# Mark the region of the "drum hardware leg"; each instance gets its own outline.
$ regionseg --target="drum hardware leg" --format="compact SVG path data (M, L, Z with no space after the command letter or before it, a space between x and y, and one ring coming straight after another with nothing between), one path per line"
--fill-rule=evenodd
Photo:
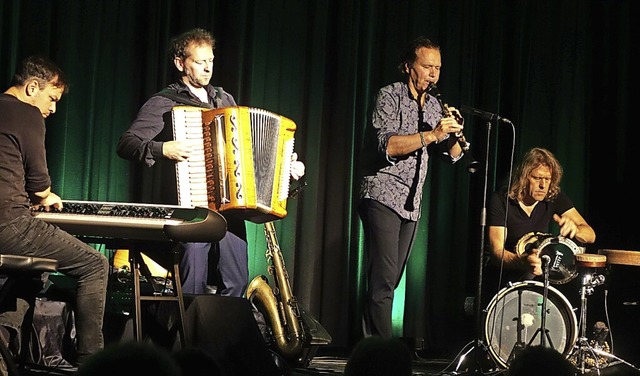
M580 336L577 342L576 348L578 352L575 357L576 361L576 366L583 375L586 371L586 366L587 352L590 352L595 362L597 371L599 376L599 366L597 358L594 353L592 348L589 344L586 335L587 304L587 296L592 294L593 290L593 286L591 284L592 277L589 273L585 273L583 277L580 292L581 301L580 314Z
M584 273L580 293L581 302L580 313L580 336L574 348L574 352L570 357L581 374L590 373L595 370L596 374L600 376L600 370L612 366L619 364L624 364L637 371L640 371L636 366L608 352L594 346L589 342L586 332L587 306L587 297L593 293L594 287L604 283L605 279L604 275ZM608 330L606 327L600 329L601 342L605 340ZM589 359L593 360L593 368L587 368ZM614 359L609 363L608 359Z
M577 347L578 351L582 352L582 356L585 358L584 353L589 353L595 360L596 365L593 369L588 369L584 366L578 367L578 371L582 374L586 374L587 373L592 374L595 369L596 374L600 376L600 370L613 366L620 364L623 364L636 371L640 372L640 368L639 368L632 364L615 355L599 349L593 347L589 343L584 337L580 339L581 344ZM598 364L597 356L614 360L615 361L608 362L604 365Z

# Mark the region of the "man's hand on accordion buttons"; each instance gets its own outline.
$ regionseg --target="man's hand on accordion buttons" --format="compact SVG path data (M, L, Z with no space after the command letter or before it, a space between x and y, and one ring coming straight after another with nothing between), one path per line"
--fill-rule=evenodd
M305 166L303 162L297 160L298 156L297 157L297 153L293 152L291 158L291 170L290 168L291 177L295 180L299 180L305 173Z
M191 154L191 150L188 144L180 141L168 141L163 143L163 155L167 158L178 161L179 162L187 160Z

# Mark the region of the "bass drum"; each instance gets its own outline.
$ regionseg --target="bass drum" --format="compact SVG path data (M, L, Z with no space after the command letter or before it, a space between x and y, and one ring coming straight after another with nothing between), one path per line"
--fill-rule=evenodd
M507 368L514 356L523 348L529 345L540 345L542 338L541 326L544 291L544 285L537 281L524 281L502 289L492 300L488 306L485 318L485 338L491 357L503 367ZM569 356L577 339L578 331L576 316L569 301L553 286L549 286L547 292L545 327L548 333L544 338L546 346L552 347L566 356Z

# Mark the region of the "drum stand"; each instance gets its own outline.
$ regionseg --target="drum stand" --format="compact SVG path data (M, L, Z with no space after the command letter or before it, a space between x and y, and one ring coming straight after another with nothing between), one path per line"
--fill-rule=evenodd
M578 371L582 374L588 373L595 370L596 374L600 376L600 370L610 366L620 364L624 364L636 370L640 371L637 367L614 355L590 344L586 336L587 302L587 296L592 294L595 287L604 283L605 279L604 275L596 274L584 273L580 291L581 304L580 311L580 335L574 348L574 351L569 358L575 365ZM594 368L587 368L587 364L589 359L594 363ZM613 359L614 361L608 363L607 359Z

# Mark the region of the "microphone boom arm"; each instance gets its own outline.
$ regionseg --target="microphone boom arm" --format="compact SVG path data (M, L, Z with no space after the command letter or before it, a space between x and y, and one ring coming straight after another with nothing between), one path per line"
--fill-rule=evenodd
M499 122L500 121L511 124L511 121L508 119L500 117L498 114L492 113L474 108L466 105L462 105L460 109L461 111L480 117L485 120L491 122L495 121Z

